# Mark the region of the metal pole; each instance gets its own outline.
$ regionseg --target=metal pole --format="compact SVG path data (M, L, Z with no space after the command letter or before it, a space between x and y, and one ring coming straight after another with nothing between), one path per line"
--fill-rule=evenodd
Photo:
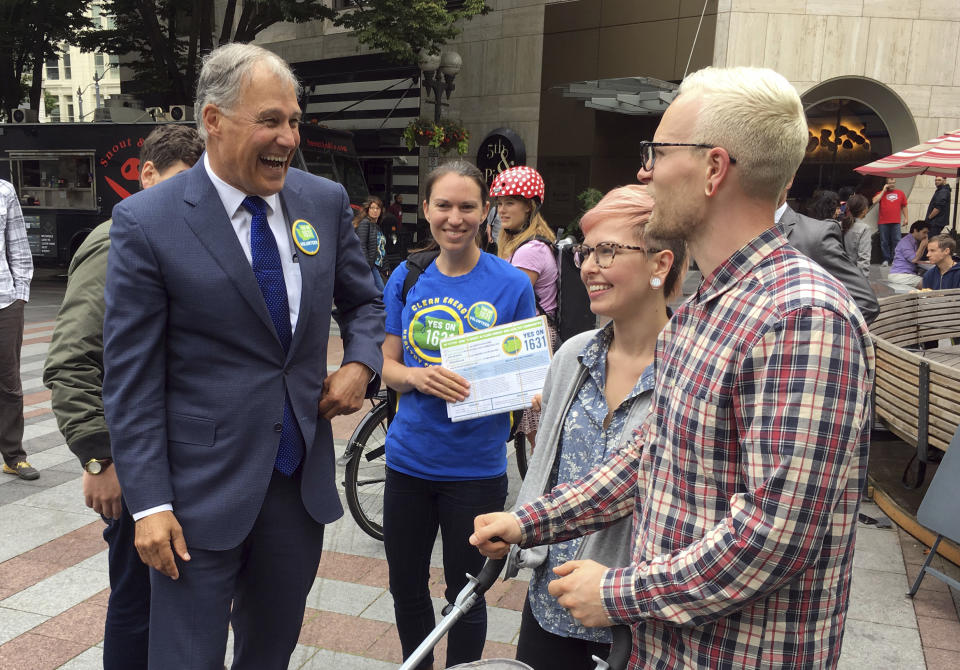
M100 89L99 85L99 81L95 73L94 77L95 97L96 105L96 109L99 109L101 106Z
M78 106L79 114L78 118L81 122L83 117L82 95L82 91L79 85L77 91Z
M957 231L957 214L958 198L958 194L960 194L960 167L958 167L957 172L957 176L955 181L954 190L954 203L953 220L953 224L952 228L955 235Z

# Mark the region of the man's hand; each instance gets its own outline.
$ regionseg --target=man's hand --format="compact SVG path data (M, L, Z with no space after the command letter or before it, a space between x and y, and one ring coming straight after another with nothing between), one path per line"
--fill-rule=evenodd
M562 578L550 582L548 589L550 594L557 598L559 604L585 627L608 627L614 625L603 608L601 586L603 577L608 568L592 560L580 560L578 561L569 561L555 568L553 572Z
M115 469L112 464L108 464L101 473L94 475L84 471L82 477L82 488L86 505L106 518L119 519L122 513L121 498L122 493Z
M532 397L531 402L531 408L535 411L541 411L542 403L542 394L537 394Z
M410 382L420 392L437 397L448 402L457 402L465 400L470 394L470 386L466 379L458 374L440 366L429 366L421 368L408 368L410 376Z
M518 544L521 539L521 530L518 522L512 514L503 512L478 515L474 520L475 530L469 539L470 544L476 546L481 554L489 558L499 559L507 555L511 544Z
M329 420L338 415L351 414L361 409L366 388L370 380L370 369L358 362L348 362L325 379L323 384L322 397L318 405L318 413L324 419Z
M146 565L175 580L179 578L179 571L176 564L174 553L183 561L189 561L190 557L180 525L171 511L162 511L142 518L135 523L135 545L141 559Z

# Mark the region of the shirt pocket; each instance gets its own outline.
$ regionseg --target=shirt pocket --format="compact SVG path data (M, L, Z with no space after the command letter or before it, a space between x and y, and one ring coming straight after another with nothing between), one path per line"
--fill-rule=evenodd
M683 473L687 485L696 486L704 483L728 480L727 476L737 468L735 427L729 409L722 396L707 389L690 385L675 385L668 389L664 429L674 456L675 464Z
M210 419L189 416L172 412L167 412L167 435L169 441L210 447L214 444L216 435L216 422Z

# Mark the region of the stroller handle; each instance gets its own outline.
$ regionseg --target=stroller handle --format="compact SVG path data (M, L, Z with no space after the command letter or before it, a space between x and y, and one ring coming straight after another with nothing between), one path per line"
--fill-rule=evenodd
M484 564L482 569L476 578L477 582L474 592L478 595L484 594L496 582L506 563L507 557L497 559L487 559Z
M631 628L626 625L614 625L611 629L613 639L606 663L609 670L625 670L629 660L632 648L632 635ZM481 571L476 579L475 593L482 596L496 581L504 567L508 558L504 557L500 559L487 559Z
M611 628L613 638L609 654L606 660L609 670L625 670L629 660L632 648L632 637L631 628L626 625L616 625Z

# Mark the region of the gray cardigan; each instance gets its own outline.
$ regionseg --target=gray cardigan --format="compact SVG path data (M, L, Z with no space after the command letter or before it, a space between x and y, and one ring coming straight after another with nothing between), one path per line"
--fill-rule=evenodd
M550 475L558 455L558 450L564 419L587 374L587 370L580 360L581 352L598 331L592 330L573 336L558 349L548 370L543 391L541 420L534 453L517 499L517 506L527 503L548 492ZM607 528L589 535L580 545L576 558L593 560L610 567L629 566L633 556L632 514L622 518ZM546 560L547 548L542 546L522 550L514 545L509 555L504 578L515 577L521 568L536 568ZM649 412L653 393L648 392L634 399L620 436L620 443L624 442L631 436L633 429L640 426Z

